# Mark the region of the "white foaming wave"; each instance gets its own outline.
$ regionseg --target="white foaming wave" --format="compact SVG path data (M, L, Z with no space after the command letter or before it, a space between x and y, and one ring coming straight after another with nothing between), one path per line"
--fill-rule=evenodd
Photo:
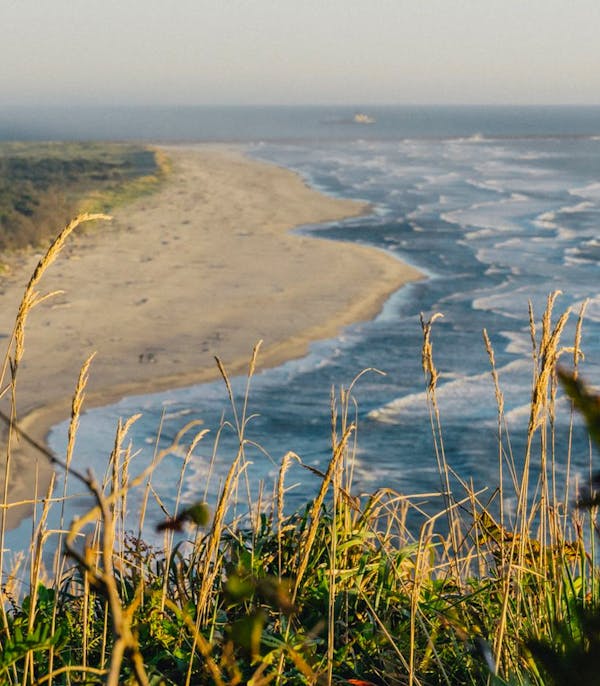
M513 429L520 428L525 429L529 420L531 411L531 402L516 406L505 412L505 419L509 427ZM563 424L570 421L571 415L571 402L565 397L560 396L555 399L555 424Z
M493 179L484 180L469 178L465 179L466 184L479 189L483 190L487 190L499 193L504 193L505 191L499 180Z
M573 229L568 228L564 227L558 227L555 235L558 240L562 241L566 241L571 240L577 237L578 233Z
M515 155L515 159L526 160L553 159L561 158L563 155L556 153L547 153L530 151Z
M164 421L180 418L192 414L193 410L189 408L181 409L172 412L164 413Z
M431 214L432 213L437 214L439 210L438 203L434 202L430 203L422 203L417 205L417 207L406 215L406 220L413 221L422 218L423 215Z
M465 239L470 240L475 240L489 237L497 235L498 228L488 228L472 231L467 231L464 235Z
M518 237L514 237L495 243L494 248L497 249L510 248L514 248L523 246L524 242L523 238Z
M591 260L581 257L566 254L563 260L563 264L568 267L574 267L589 264Z
M182 445L176 445L169 451L169 455L184 460L188 456L189 452L189 447Z
M432 147L431 142L423 140L406 138L398 142L397 147L397 151L406 156L421 158L421 159L426 158L431 155Z
M531 411L531 403L526 403L511 409L504 414L505 420L510 427L523 426L528 422Z
M492 264L486 268L484 272L486 276L490 276L498 274L505 274L506 270L504 267L497 266L497 265Z
M531 286L527 285L516 288L512 287L510 281L507 281L494 292L492 292L485 296L474 298L472 302L472 308L476 310L495 312L514 319L522 321L523 317L527 312L528 304L531 294Z
M383 406L370 411L367 416L371 419L384 423L396 423L399 415L402 414L406 416L410 415L423 416L427 413L427 396L425 392L418 392L397 398Z
M525 330L519 331L501 331L500 335L504 337L508 342L505 347L506 352L525 356L531 353L532 345L530 332Z
M559 212L567 214L577 213L584 212L595 207L594 203L587 200L572 206L567 206L560 208Z
M555 223L556 217L556 212L551 210L542 213L535 218L532 223L540 228L549 229L555 229L559 226Z
M218 494L231 466L231 461L220 458L213 460L210 455L203 455L195 453L190 457L187 467L185 483L182 492L182 502L192 502L196 501L207 493L209 501ZM244 469L240 471L240 486L245 480L247 475L252 493L257 494L261 481L265 484L267 494L271 490L271 486L277 477L278 468L264 460L256 461L246 460ZM245 486L234 490L234 496L232 502L239 504L247 503L246 491Z
M448 173L436 174L425 174L423 178L428 185L434 185L441 184L445 185L460 179L460 175L456 172L446 172ZM417 185L417 187L423 188L425 184L420 185L422 186Z
M460 179L460 175L453 171L447 171L437 163L437 159L430 162L426 159L417 161L411 161L407 164L401 164L396 161L396 168L403 171L403 176L409 176L414 179L414 185L417 190L428 190L432 184L443 184Z
M565 260L567 263L580 264L585 262L600 263L600 240L594 238L589 240L581 242L578 246L570 248L565 251L566 258Z
M507 180L516 178L520 180L529 176L536 176L539 170L532 168L508 164L506 161L500 158L487 158L482 161L474 165L474 170L480 175L485 177L490 176L495 177L496 176Z
M487 410L488 417L481 420L483 424L495 421L496 413L496 401L490 370L470 376L461 376L437 385L436 393L437 400L443 418L467 418L473 414L473 408L477 408L479 412ZM373 410L367 414L369 418L382 423L394 424L413 419L424 419L428 416L427 393L422 391L397 398L379 408ZM510 377L509 387L520 391L522 387L515 381L523 375L525 379L530 378L522 373L528 364L526 360L517 360L506 365L498 370L499 378Z
M583 306L584 302L587 303L586 306L584 318L584 328L585 326L585 321L596 322L594 323L600 322L600 294L576 301L572 304L572 309L574 313L578 314Z
M570 189L568 192L572 195L582 197L591 200L596 201L600 201L600 182L595 182L585 186L578 188Z
M521 227L513 218L531 213L532 209L538 205L540 201L536 201L521 193L512 193L509 197L494 201L474 204L467 208L450 211L440 214L443 220L457 225L464 229L470 229L475 227L489 231L483 235L480 230L472 231L466 234L467 239L488 235L490 231L521 231Z
M585 200L574 205L565 205L555 210L551 210L544 212L536 217L533 221L533 224L541 228L554 229L558 229L559 227L558 220L560 215L571 215L585 212L595 208L594 204L588 200Z
M354 457L353 474L353 492L357 493L372 493L375 488L390 486L390 472L389 467L379 468L371 461L363 460L359 455ZM421 461L418 465L412 464L403 464L401 476L402 480L409 479L411 474L417 474L422 478L428 478L424 475L430 475L429 482L436 483L432 477L438 474L438 469L432 459L431 464L425 464ZM391 487L394 488L393 482Z
M506 184L509 189L511 185L516 189L528 193L540 193L544 194L557 193L562 193L565 189L565 181L560 177L550 177L539 175L540 178L518 178L506 180Z
M473 180L478 183L484 184L491 180L493 189L496 183L506 192L512 191L530 193L552 193L565 191L565 179L555 171L530 167L510 165L500 159L490 159L486 161L472 165L478 176Z

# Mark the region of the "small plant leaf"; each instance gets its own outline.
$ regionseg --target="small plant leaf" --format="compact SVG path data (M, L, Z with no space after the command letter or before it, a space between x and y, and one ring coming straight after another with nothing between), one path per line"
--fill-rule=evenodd
M261 637L265 622L265 616L263 611L259 609L236 621L228 627L227 633L229 638L236 646L247 652L255 659L260 653L260 645Z
M557 368L557 374L562 384L565 391L573 402L575 407L580 411L584 418L591 437L598 446L600 446L600 395L591 391L576 375L575 373L561 368Z
M157 532L168 530L181 531L185 523L189 522L197 526L206 526L210 520L210 510L207 504L203 502L198 502L183 510L177 517L169 518L156 525Z
M234 573L229 575L224 585L224 593L230 605L235 605L251 599L255 591L256 585L255 580L250 577L241 576Z

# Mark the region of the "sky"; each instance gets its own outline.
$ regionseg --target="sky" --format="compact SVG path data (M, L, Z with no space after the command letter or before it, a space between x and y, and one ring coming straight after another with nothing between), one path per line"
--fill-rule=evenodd
M99 104L180 105L227 104L600 104L600 2L594 0L53 0L0 0L0 105Z

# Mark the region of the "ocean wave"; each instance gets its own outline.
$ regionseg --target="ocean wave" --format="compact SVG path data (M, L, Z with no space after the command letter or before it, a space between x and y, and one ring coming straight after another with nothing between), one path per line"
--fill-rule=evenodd
M600 182L593 182L593 183L577 188L569 189L569 193L573 195L596 201L600 201Z
M505 190L500 181L496 179L491 179L485 180L470 178L466 178L465 181L466 184L475 188L488 191L492 191L498 193L505 193Z
M570 228L562 227L558 227L556 231L556 238L560 241L564 242L572 240L577 237L578 233L574 229Z
M584 213L595 209L595 205L587 199L574 205L565 205L553 210L549 210L540 214L533 220L533 224L541 228L548 229L560 229L560 219L561 215L574 215Z
M579 313L584 304L587 303L586 306L584 320L584 327L586 321L598 323L600 320L600 294L577 300L572 304L572 308L575 313Z
M560 207L559 213L572 214L585 212L591 209L595 209L595 204L589 201L585 201L577 204L578 205Z
M594 238L589 240L581 242L580 244L565 251L567 258L572 262L576 261L580 263L584 261L595 263L600 263L600 240Z
M497 408L493 383L490 371L487 370L478 374L467 376L459 376L447 381L443 381L447 376L442 375L441 380L436 389L437 402L445 420L473 417L475 407L478 415L477 421L485 425L496 420ZM428 406L427 393L423 391L399 397L384 405L369 412L368 417L373 420L382 423L394 424L428 416ZM518 360L509 363L497 371L501 379L511 390L512 395L518 396L524 392L527 400L529 390L523 383L523 379L529 380L530 376L522 373L531 365L527 360Z
M457 172L452 171L447 173L437 174L425 174L423 178L424 178L426 185L446 185L451 182L454 182L461 179L461 175ZM421 187L425 185L424 183ZM417 187L420 187L418 184Z
M508 426L513 429L518 426L524 427L526 426L531 414L531 403L525 403L505 412L504 417Z
M472 233L473 227L495 231L505 231L522 232L522 227L519 218L533 213L534 209L541 203L521 193L513 193L508 197L494 201L474 204L467 208L444 212L440 215L443 220L457 225L471 232L466 235L471 239L482 236L479 232Z
M182 408L184 409L179 409L172 412L165 412L163 419L166 421L177 419L187 416L193 413L193 409L189 408Z
M488 294L474 298L472 302L472 308L477 310L494 312L515 320L522 320L526 315L529 301L532 295L532 291L529 285L516 286L511 280L507 280L494 291L489 292Z
M526 356L531 353L532 348L531 335L528 328L521 330L505 330L500 332L500 335L508 341L504 348L506 352L513 354Z
M540 228L547 229L557 229L556 218L557 211L549 210L538 215L532 222L535 226Z

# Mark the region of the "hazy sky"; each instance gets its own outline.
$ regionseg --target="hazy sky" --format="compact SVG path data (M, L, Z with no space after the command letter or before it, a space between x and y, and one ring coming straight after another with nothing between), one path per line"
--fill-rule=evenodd
M115 104L246 104L507 103L600 103L600 0L101 0L0 0L0 104L92 103Z

